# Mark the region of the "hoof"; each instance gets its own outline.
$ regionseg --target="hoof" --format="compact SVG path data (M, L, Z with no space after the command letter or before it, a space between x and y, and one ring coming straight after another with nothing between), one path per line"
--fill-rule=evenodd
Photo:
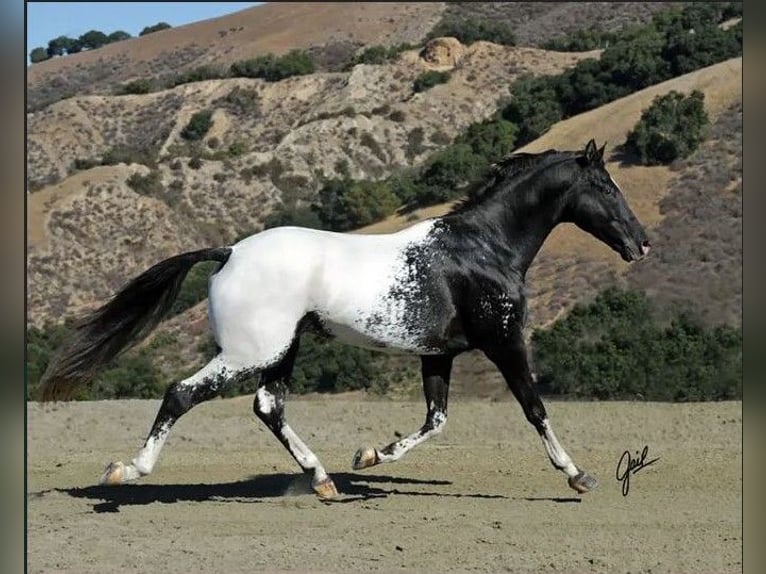
M580 471L577 475L568 479L569 486L579 493L583 493L588 492L594 489L598 486L597 480L583 471Z
M361 447L355 454L352 463L352 468L355 470L360 470L375 465L379 462L377 453L375 449L371 447Z
M340 496L331 478L329 476L320 482L312 482L312 488L320 499L325 500L330 500Z
M106 467L99 479L99 485L118 485L122 483L125 476L125 465L121 462L113 462Z

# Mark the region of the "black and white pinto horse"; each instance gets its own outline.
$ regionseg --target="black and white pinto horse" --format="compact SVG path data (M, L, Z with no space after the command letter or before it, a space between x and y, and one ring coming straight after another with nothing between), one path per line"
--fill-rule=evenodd
M351 345L420 355L427 414L421 429L383 448L361 447L352 459L355 470L393 461L442 430L447 418L448 389L453 358L466 351L479 348L498 368L538 434L554 467L567 474L569 486L582 493L596 487L596 480L575 465L556 438L530 372L522 330L526 316L525 274L547 236L560 222L572 222L613 248L628 262L643 258L650 251L647 235L604 165L603 152L592 139L581 152L551 150L540 154L515 154L496 165L480 189L446 216L423 221L397 233L377 235L342 234L294 227L271 228L232 245L186 253L162 261L127 284L114 298L83 321L69 345L47 371L40 387L43 400L65 398L97 369L154 328L172 304L188 271L197 261L214 260L221 264L209 279L208 316L220 353L192 376L169 387L143 447L129 464L114 462L107 467L100 479L102 484L120 484L150 474L173 424L194 406L219 395L226 385L259 373L260 381L254 400L254 411L312 479L312 487L320 498L333 498L338 491L318 458L285 420L285 398L302 332L318 331Z

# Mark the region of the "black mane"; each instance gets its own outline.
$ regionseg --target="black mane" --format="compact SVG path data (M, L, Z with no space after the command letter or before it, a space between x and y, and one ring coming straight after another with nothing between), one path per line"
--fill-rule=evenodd
M449 214L461 213L483 203L497 192L501 188L500 184L504 183L541 166L555 159L572 157L575 152L550 149L539 153L517 153L510 155L496 163L492 164L484 178L467 189L467 196L461 200L450 210Z

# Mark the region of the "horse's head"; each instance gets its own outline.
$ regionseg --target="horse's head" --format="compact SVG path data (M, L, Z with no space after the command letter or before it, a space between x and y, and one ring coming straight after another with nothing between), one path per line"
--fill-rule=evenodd
M598 150L595 141L591 139L582 154L578 154L576 160L579 166L579 173L569 191L564 219L572 222L606 244L620 254L624 260L629 262L641 259L649 253L650 245L645 230L632 211L617 185L606 169L603 158L605 145Z

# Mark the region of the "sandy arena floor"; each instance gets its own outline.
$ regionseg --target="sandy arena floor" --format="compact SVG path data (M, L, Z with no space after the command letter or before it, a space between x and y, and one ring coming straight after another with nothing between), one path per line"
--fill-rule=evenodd
M248 397L201 404L177 424L152 475L135 484L109 488L93 486L106 463L115 460L129 461L140 446L158 407L159 401L123 401L28 405L28 572L126 573L259 572L695 572L740 572L742 567L742 405L738 402L710 404L547 403L552 424L575 463L597 477L601 484L596 491L579 497L567 486L565 476L552 468L536 435L514 402L454 402L445 432L394 463L354 473L350 468L351 456L362 443L380 446L422 424L424 404L335 398L289 401L287 418L321 459L343 494L339 502L323 503L311 493L296 464L252 414ZM624 497L614 473L622 451L644 448L660 460L632 476L629 495Z

